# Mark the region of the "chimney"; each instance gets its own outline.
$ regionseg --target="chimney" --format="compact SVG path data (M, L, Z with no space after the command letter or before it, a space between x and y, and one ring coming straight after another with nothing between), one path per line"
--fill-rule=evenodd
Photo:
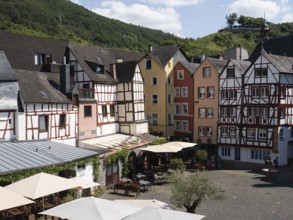
M152 52L152 45L150 43L148 47L148 52Z
M113 64L112 63L110 68L112 75L114 79L117 79L116 66L116 64L114 63Z

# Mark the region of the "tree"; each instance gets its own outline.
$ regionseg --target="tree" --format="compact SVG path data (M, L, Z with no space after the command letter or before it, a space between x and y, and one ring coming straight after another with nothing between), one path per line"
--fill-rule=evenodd
M231 27L236 23L234 22L237 22L238 17L237 13L233 12L235 13L231 13L231 14L226 16L226 22L230 28Z
M225 198L218 188L212 185L207 178L202 177L200 174L196 173L189 176L183 178L182 174L176 173L172 174L169 180L171 184L171 197L170 199L172 204L179 208L185 207L187 213L195 213L196 208L204 201L207 197L211 199L221 199Z
M203 162L207 160L208 156L208 155L207 151L203 150L198 150L195 152L195 156L196 160L197 160L201 163L199 164L203 164Z

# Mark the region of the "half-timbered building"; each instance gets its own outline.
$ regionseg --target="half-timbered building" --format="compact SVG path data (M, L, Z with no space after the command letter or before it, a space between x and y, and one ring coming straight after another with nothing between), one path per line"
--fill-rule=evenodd
M174 135L176 139L181 138L179 139L192 142L193 140L194 115L194 95L193 74L200 64L196 63L192 63L188 62L183 63L178 61L174 68L174 73L173 77L174 81L174 94L167 97L168 103L172 103L174 100L174 121L173 123L175 127Z
M228 61L207 57L200 65L195 72L193 76L194 82L194 141L198 143L201 147L205 149L211 154L216 154L217 150L217 134L218 112L218 102L219 80L219 75Z
M148 133L148 122L145 118L144 103L144 85L143 78L138 64L135 60L130 62L125 62L121 63L113 64L113 75L118 79L117 92L118 115L119 131L127 134L136 135L142 133Z
M241 160L240 152L240 148L242 136L242 114L243 116L242 107L242 91L243 85L242 78L243 80L243 75L251 63L249 61L245 61L230 59L224 68L220 75L219 84L219 109L218 132L218 153L224 160L228 160L228 159L237 161Z

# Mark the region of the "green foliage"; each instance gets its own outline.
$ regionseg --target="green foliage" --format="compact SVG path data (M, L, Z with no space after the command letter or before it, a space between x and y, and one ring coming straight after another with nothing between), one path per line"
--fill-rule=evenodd
M202 162L207 160L208 156L208 152L204 150L198 150L195 152L195 156L196 160L200 161L202 164Z
M157 138L153 140L150 144L151 145L157 145L167 143L167 140L164 138Z
M173 170L183 171L185 168L185 166L181 158L173 158L175 159L170 159L170 161L169 168Z
M122 160L123 166L122 170L123 176L127 176L129 172L129 165L128 161L129 149L127 148L123 148L123 149L119 151L114 154L111 155L106 158L106 162L107 164L111 164L118 161L120 158L121 162Z
M238 17L237 13L233 12L235 13L231 13L231 14L226 16L226 22L230 28L231 27L235 24L236 20L237 22Z
M171 186L171 197L170 199L172 204L179 208L184 207L188 213L195 213L196 208L204 201L207 197L211 199L222 199L225 197L220 193L218 188L213 185L208 179L201 176L198 173L187 176L180 175L179 173L173 173L169 179Z

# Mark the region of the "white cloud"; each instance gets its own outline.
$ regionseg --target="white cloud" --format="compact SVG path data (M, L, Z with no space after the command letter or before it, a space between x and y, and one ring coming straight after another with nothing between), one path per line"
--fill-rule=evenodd
M291 14L287 14L281 17L283 18L281 19L282 21L282 23L291 22L293 22L293 15Z
M279 0L282 1L280 2L284 4L289 2L288 1L288 0Z
M277 17L281 9L279 5L275 2L271 0L238 0L228 6L230 7L231 12L235 12L239 15L249 16L254 17L264 17L264 14L266 19L270 21Z
M147 4L162 5L164 5L170 7L184 6L195 5L199 4L199 3L204 1L202 0L141 0L139 1Z
M81 4L80 0L68 0L71 1L73 3L80 5L81 5Z
M119 20L124 22L142 26L154 29L163 30L161 31L172 33L180 36L182 28L180 21L180 16L174 8L167 7L165 8L154 8L141 4L137 4L127 5L120 1L105 1L101 3L101 8L93 8L92 11L103 16Z

